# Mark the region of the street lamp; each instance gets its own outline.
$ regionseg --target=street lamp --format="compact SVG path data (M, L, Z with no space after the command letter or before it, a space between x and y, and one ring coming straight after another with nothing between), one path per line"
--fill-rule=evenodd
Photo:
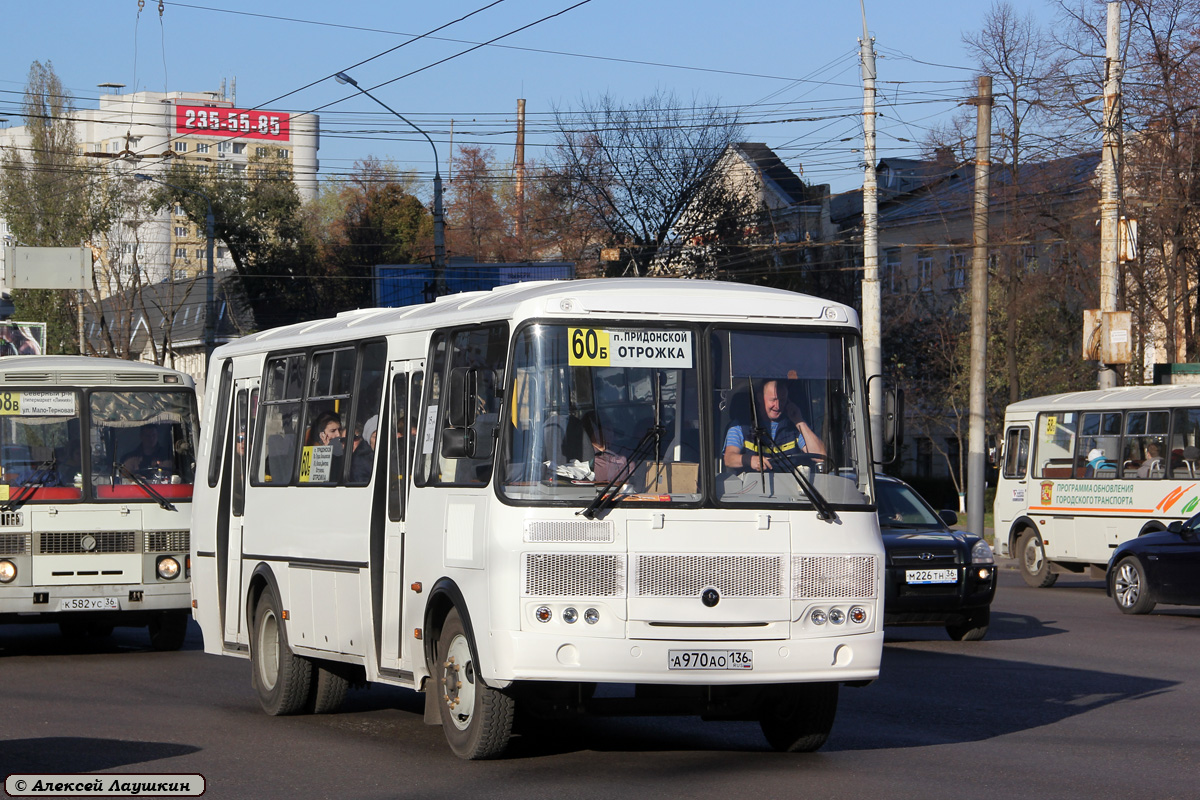
M205 323L203 338L206 370L212 353L215 348L216 330L216 318L214 307L214 220L212 201L207 194L198 190L174 185L154 176L142 173L134 173L135 179L142 182L153 181L181 192L194 194L203 198L207 203L206 224L206 290Z
M435 171L434 178L434 242L435 252L434 256L435 284L439 295L445 294L445 260L444 219L442 199L442 186L436 145L426 132L363 88L350 76L344 72L339 72L334 77L339 83L349 84L400 119L426 138L433 150Z

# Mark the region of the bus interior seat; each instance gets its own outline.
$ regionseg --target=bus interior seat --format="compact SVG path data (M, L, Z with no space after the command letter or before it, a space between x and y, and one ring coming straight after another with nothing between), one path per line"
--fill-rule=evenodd
M279 479L285 482L291 481L291 471L294 448L293 438L284 434L273 434L267 440L267 474L271 476L287 476Z

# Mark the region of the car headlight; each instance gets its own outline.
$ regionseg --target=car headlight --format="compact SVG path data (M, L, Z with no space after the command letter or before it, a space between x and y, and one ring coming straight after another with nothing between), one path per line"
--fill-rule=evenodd
M970 559L971 563L976 564L993 564L994 560L993 551L987 542L981 539L972 548Z
M175 558L170 556L164 556L158 560L156 568L158 576L163 579L168 580L176 578L180 573L181 569L179 561Z

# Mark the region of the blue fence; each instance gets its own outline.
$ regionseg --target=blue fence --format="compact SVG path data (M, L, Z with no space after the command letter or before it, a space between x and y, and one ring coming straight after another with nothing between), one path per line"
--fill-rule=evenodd
M476 264L447 266L444 272L446 294L486 290L519 282L545 280L569 280L575 277L574 264L568 261L536 264ZM374 302L377 307L400 307L431 302L437 297L435 271L428 265L376 265L374 269Z

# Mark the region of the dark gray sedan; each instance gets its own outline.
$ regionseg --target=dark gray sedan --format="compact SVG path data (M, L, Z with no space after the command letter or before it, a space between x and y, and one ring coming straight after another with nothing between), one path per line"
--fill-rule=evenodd
M1127 614L1147 614L1159 603L1181 605L1200 605L1200 513L1187 520L1171 522L1166 530L1148 533L1121 544L1113 553L1107 571L1106 587L1109 595L1113 597L1119 610Z

